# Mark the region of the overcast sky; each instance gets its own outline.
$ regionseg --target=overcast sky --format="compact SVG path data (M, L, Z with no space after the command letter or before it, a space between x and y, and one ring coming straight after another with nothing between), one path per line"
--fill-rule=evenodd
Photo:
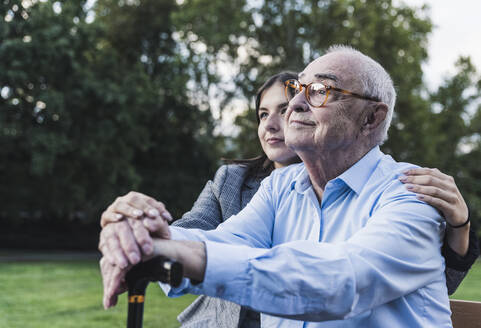
M427 85L431 89L440 85L444 77L454 72L454 63L460 55L469 55L479 74L481 70L481 1L477 0L425 0L421 1L417 0L404 0L408 5L419 6L423 3L431 5L431 13L430 18L435 26L429 40L429 61L423 68Z

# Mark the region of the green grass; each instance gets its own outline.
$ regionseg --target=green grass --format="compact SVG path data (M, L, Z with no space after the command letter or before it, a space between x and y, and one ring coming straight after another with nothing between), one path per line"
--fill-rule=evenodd
M451 298L455 299L475 301L481 301L481 260L477 260L474 264L468 274L463 281L456 291L451 297Z
M119 299L119 303L115 308L105 311L101 304L102 293L101 282L97 262L93 261L63 262L40 262L0 263L0 327L14 328L19 327L25 328L42 327L56 328L74 327L78 328L87 327L125 327L127 310L126 296L122 295ZM156 284L150 284L147 291L144 318L144 327L179 327L176 318L178 313L194 300L195 296L186 296L175 299L167 299ZM481 301L481 262L478 261L452 298Z
M126 327L127 308L126 295L119 296L119 302L115 308L103 311L102 303L102 287L98 264L94 261L80 261L78 262L41 262L19 263L0 263L0 327L10 328L17 327L30 328L45 327L54 328L74 327L79 328L86 327ZM186 296L174 299L166 298L157 284L150 284L147 290L144 317L144 327L179 327L176 317L179 312L194 300L195 296Z

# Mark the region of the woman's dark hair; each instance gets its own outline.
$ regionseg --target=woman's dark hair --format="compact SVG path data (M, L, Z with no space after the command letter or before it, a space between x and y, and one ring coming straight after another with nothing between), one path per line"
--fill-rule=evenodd
M247 159L223 159L224 162L228 164L237 164L246 166L248 170L245 178L252 176L256 178L263 178L269 175L274 169L274 164L262 150L262 154L256 157ZM255 102L255 111L258 124L260 123L259 115L260 103L264 92L276 83L284 84L285 81L298 78L298 74L290 71L284 71L269 78L257 91Z

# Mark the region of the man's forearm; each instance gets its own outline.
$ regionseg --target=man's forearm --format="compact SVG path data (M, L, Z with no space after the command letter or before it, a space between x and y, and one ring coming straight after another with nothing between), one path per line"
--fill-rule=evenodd
M154 239L154 256L162 255L182 263L184 270L184 275L185 277L199 281L203 281L206 267L206 252L204 242L190 241L167 240L161 239Z

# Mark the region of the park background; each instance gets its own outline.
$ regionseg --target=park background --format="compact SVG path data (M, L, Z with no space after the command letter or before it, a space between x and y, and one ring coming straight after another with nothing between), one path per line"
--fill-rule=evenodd
M0 0L0 287L0 327L64 327L119 326L125 318L125 302L112 311L101 311L100 280L96 263L100 213L118 196L136 190L162 200L176 219L189 209L207 180L212 177L222 158L246 158L259 154L253 100L256 90L268 76L286 69L298 71L332 45L338 43L352 45L381 63L392 76L398 93L398 98L388 140L381 149L396 159L439 169L454 177L469 206L473 229L481 236L481 75L477 70L481 62L464 49L480 49L479 40L465 40L477 28L469 29L461 18L470 11L459 2L460 11L443 17L442 26L449 20L450 37L438 42L433 54L430 42L438 27L431 17L437 12L421 1L323 0L318 1L268 0L100 0L94 1ZM166 300L155 291L146 314L146 326L175 326L175 316L192 298ZM481 264L477 263L455 297L481 301Z

